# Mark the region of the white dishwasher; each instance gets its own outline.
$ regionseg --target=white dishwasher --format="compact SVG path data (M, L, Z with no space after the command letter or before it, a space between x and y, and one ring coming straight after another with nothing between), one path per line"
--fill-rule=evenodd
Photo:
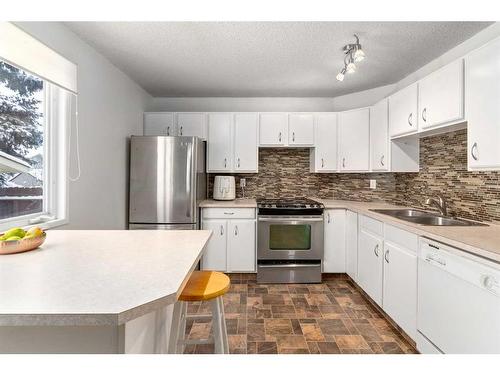
M417 347L421 353L500 353L500 265L428 239L422 238L419 251L418 270L418 302L417 325L418 330Z

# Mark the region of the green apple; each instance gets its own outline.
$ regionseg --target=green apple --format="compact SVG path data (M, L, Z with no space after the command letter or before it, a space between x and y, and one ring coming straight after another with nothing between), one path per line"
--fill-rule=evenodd
M17 237L22 238L25 236L26 232L21 228L12 228L5 232L3 236L4 240L8 240L12 237Z

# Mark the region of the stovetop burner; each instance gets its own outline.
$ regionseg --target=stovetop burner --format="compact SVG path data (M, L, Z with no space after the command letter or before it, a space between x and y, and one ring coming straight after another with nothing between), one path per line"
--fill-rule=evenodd
M322 204L317 202L310 199L304 198L292 199L286 198L288 199L261 199L257 200L258 207L275 208L310 208L317 207L319 208L324 206Z
M321 214L324 208L323 204L317 202L310 199L304 198L291 199L287 198L288 199L261 199L257 200L257 205L259 209L259 214Z

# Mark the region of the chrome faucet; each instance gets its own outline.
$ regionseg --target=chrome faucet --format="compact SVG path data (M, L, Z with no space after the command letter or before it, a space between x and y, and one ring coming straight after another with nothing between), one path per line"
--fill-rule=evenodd
M448 216L448 212L447 203L444 198L440 195L436 195L437 198L427 198L425 202L426 205L433 205L437 207L440 212L443 216Z

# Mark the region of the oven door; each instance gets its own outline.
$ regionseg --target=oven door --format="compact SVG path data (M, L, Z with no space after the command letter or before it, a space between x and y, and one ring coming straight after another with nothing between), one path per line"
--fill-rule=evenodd
M310 259L321 260L323 257L323 215L307 216L280 216L262 215L258 217L258 260L289 260L293 259L312 260Z

